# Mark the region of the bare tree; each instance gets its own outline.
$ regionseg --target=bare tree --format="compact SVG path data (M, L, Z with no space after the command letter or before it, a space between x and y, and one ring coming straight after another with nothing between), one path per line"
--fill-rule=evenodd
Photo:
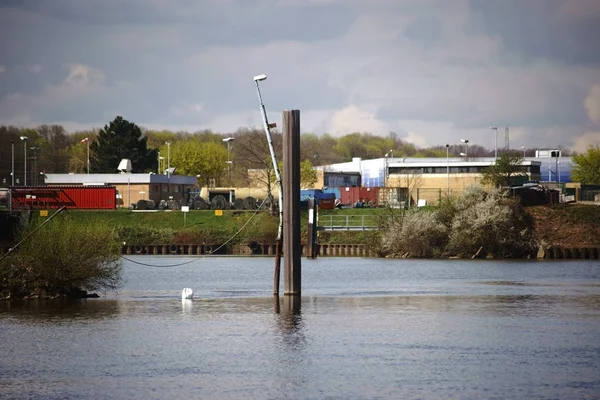
M240 129L234 134L235 140L235 146L233 152L233 161L238 174L245 175L245 179L249 186L263 187L266 191L272 211L274 209L275 201L273 194L273 189L275 182L275 175L269 148L264 132L257 129ZM278 159L282 159L281 151L282 147L282 134L274 130L271 132L274 148L277 154Z

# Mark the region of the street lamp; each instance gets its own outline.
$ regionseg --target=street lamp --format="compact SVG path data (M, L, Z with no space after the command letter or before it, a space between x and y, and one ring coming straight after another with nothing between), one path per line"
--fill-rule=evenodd
M466 158L468 158L468 146L469 140L467 139L461 139L460 141L465 144L465 153L464 153Z
M167 144L168 149L167 166L167 170L171 169L170 168L170 142L165 142L166 146Z
M90 168L89 150L89 137L86 137L79 142L82 143L86 143L87 145L87 174L89 174Z
M11 169L12 185L14 188L15 182L15 171L14 164L15 152L14 141L11 141L12 158L11 159Z
M495 133L495 158L496 160L498 155L497 152L497 127L490 126L489 129L494 131Z
M524 159L526 155L526 151L524 146L521 146L521 148L523 152L523 157Z
M39 148L39 147L34 146L29 148L33 151L33 156L29 158L32 160L31 172L32 176L31 179L31 183L36 186L37 186L36 168L36 162L37 158L36 156L36 152Z
M25 136L20 136L20 138L23 142L24 148L24 186L28 185L27 184L27 163L26 148L27 150L26 143L29 137Z
M448 144L446 144L447 154L447 198L449 195L449 159L449 149L450 145Z
M283 232L283 190L281 177L276 155L274 148L270 131L270 128L275 126L275 124L269 124L259 87L259 81L264 81L267 77L264 73L253 77L255 82L263 121L263 125L268 143L275 175L279 190L279 223L277 241L281 243Z
M162 171L161 166L161 160L164 164L164 157L160 156L159 157L159 174L164 174L164 171ZM164 165L163 166L164 168Z
M235 137L228 137L223 139L223 142L227 143L227 154L228 174L228 184L231 185L231 167L232 161L230 161L230 145L232 140L233 142L234 138Z

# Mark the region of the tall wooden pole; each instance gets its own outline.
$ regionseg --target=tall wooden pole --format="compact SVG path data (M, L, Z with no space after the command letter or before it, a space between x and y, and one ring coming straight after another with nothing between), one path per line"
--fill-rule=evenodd
M300 197L300 110L284 110L283 115L283 163L284 167L283 182L283 224L284 288L284 295L301 296L301 251Z

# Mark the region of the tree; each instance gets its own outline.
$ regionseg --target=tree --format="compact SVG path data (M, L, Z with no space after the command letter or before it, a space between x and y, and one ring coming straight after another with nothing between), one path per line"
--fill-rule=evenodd
M571 174L573 181L585 184L600 184L600 145L593 146L590 146L584 154L576 155L571 158L574 165Z
M147 144L147 138L142 136L141 129L135 124L124 119L119 115L115 119L98 132L97 140L90 145L90 155L91 171L95 173L116 173L119 162L123 159L130 159L132 166L132 172L136 173L156 171L158 164L157 149L148 149Z
M200 141L198 138L193 137L187 140L177 142L171 145L171 166L175 167L177 172L184 175L200 175L200 180L208 184L212 178L219 183L227 168L227 149L220 143Z
M245 177L249 180L248 185L262 187L266 190L266 193L273 211L273 207L275 203L273 192L275 181L275 176L269 148L264 132L256 129L252 130L246 130L242 129L237 131L235 135L235 146L233 152L233 161L239 173L245 174ZM280 162L281 161L282 137L281 133L273 131L271 133L274 149Z
M310 159L306 159L301 162L300 167L300 179L302 188L312 188L318 180L316 172L313 167Z
M491 185L496 187L511 186L512 179L517 176L521 176L526 175L522 164L523 160L519 153L515 152L505 152L496 160L495 164L485 169L482 174L483 176L482 183Z

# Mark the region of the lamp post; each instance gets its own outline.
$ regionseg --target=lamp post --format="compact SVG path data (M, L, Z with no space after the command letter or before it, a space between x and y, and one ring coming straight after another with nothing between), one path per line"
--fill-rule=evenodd
M496 126L490 126L490 130L494 131L494 158L497 159L498 159L498 127Z
M461 142L465 144L465 158L468 158L468 146L469 140L467 139L461 139Z
M521 146L521 148L523 152L523 157L524 159L526 155L526 151L524 146Z
M499 128L492 126L490 126L489 129L494 131L495 133L495 159L499 158L498 157L497 148L497 129Z
M227 155L228 175L228 183L231 187L231 166L232 162L230 159L230 145L232 140L233 142L234 138L235 137L228 137L223 139L223 142L227 143Z
M31 184L35 186L37 186L36 165L37 156L36 158L36 150L40 149L39 148L39 147L34 146L29 148L32 150L33 154L30 158L32 161L31 170L30 174L31 172L32 177L31 178Z
M15 169L14 165L15 151L14 141L11 141L12 158L11 159L11 169L12 185L14 188L15 182Z
M86 137L79 142L82 143L86 143L87 145L87 174L89 174L90 168L89 151L89 137Z
M164 163L164 157L160 156L159 157L159 174L164 174L164 171L162 171L161 166L162 165L162 168L164 168L164 165L161 164L165 164Z
M167 166L167 171L169 171L170 167L170 142L165 142L165 145L166 143L168 149ZM169 175L169 172L168 173Z
M449 159L449 149L450 145L448 144L446 144L447 154L447 198L449 195Z
M26 186L27 184L27 158L26 151L27 147L26 145L28 138L27 136L20 136L20 138L23 142L24 148L24 185L22 186Z
M269 124L259 87L259 82L264 80L268 77L264 74L261 74L253 77L254 82L255 81L258 98L260 105L260 109L264 128L268 144L274 171L279 192L279 220L278 231L276 241L276 247L274 281L274 294L278 295L279 291L280 273L280 263L283 241L283 186L278 164L276 155L274 148L270 131L270 128L276 126L275 124ZM286 257L290 257L290 255L286 255ZM291 238L285 240L291 240Z
M263 121L263 125L267 139L277 183L279 188L280 197L279 202L280 226L278 234L278 238L281 238L283 226L282 227L283 219L283 212L282 208L283 206L282 199L283 193L282 186L282 182L276 155L274 148L270 131L270 128L277 126L274 124L269 124L259 87L259 82L267 79L265 73L254 77L255 82Z
M388 179L389 152L387 152L384 157L384 187L387 187Z

